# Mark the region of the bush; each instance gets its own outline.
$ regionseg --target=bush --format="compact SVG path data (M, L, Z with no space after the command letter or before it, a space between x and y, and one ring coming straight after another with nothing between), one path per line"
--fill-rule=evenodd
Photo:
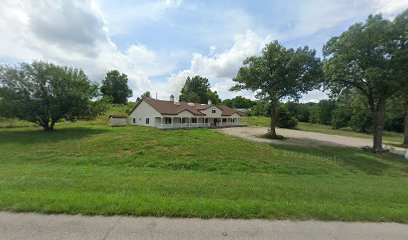
M281 128L288 128L293 129L297 126L298 122L298 120L290 115L289 114L285 108L280 108L278 114L278 119L277 126Z

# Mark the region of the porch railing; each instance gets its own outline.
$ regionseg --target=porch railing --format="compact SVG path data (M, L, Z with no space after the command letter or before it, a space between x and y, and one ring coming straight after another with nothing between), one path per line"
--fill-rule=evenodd
M186 128L190 128L209 127L218 127L237 126L244 126L248 125L244 122L222 122L224 123L218 122L217 125L213 125L209 123L184 123L164 124L160 124L156 127L163 129L169 129Z
M175 123L171 124L159 124L158 127L162 129L168 129L185 128L191 128L206 127L210 127L210 123Z

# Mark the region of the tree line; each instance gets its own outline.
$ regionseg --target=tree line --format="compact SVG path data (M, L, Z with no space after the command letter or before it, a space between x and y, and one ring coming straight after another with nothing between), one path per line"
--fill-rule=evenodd
M403 118L406 135L408 123L408 9L391 21L379 15L370 15L364 23L357 23L338 36L332 37L323 47L323 59L316 56L316 50L305 46L294 49L285 47L277 41L267 44L260 54L247 58L233 80L235 84L230 91L250 90L254 92L259 101L254 104L241 97L224 100L224 104L237 108L250 106L253 111L262 111L266 107L271 119L269 137L277 138L276 126L280 124L279 119L286 119L290 126L296 123L296 119L303 121L306 116L295 115L290 109L282 108L282 100L296 101L304 94L315 89L330 90L331 99L319 102L308 114L308 121L332 125L337 128L347 125L360 124L359 130L373 132L373 151L382 151L382 134L389 117L385 115L393 111L406 114ZM80 69L64 67L41 61L35 61L31 64L24 63L14 67L5 65L0 66L0 117L15 117L41 125L46 130L52 130L56 122L64 119L70 121L91 118L103 112L103 102L124 104L133 92L129 89L127 76L116 70L108 72L100 87L94 83ZM210 100L216 105L221 102L217 92L211 91L208 79L200 76L187 77L180 95L179 101L206 103ZM150 92L145 92L140 98L152 97Z
M70 121L85 120L90 120L105 112L107 107L106 103L111 103L122 104L127 102L127 98L133 95L127 84L128 80L126 74L121 74L116 70L109 71L103 81L101 86L91 81L88 77L81 69L66 67L43 61L34 61L30 64L26 63L22 63L16 66L0 65L0 117L7 118L16 118L37 124L42 127L47 131L53 130L56 123L62 120Z
M316 51L305 46L297 49L286 48L276 41L269 44L265 47L260 55L251 57L245 60L237 75L233 80L237 84L230 90L235 91L244 89L251 90L257 93L257 97L270 103L271 124L269 133L271 138L277 138L276 128L278 117L277 108L281 99L299 99L302 94L314 89L329 89L333 98L340 98L348 94L358 94L361 98L361 102L368 107L371 118L371 131L373 135L373 151L382 151L382 136L384 128L385 110L387 105L393 98L407 110L406 99L408 95L408 33L408 9L391 21L386 19L379 15L369 16L365 22L352 25L349 29L338 36L332 37L323 47L323 59L316 57ZM404 121L408 121L408 115Z

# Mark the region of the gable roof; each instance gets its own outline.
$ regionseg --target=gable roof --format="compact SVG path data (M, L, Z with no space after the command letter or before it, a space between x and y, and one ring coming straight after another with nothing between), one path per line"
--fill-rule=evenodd
M211 107L215 107L219 108L222 112L222 116L230 116L236 113L241 116L245 116L245 115L226 106L220 105L206 104L202 104L194 103L194 105L190 105L189 103L185 102L181 102L177 104L171 101L159 100L154 99L150 98L146 98L143 100L158 112L163 115L177 115L184 111L188 111L194 115L199 116L206 116L202 111L207 109ZM136 105L131 112L135 110L141 101L136 104Z

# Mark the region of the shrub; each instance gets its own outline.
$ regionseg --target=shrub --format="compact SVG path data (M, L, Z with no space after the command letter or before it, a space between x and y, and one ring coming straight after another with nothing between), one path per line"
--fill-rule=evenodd
M285 108L280 108L279 110L278 117L277 126L281 128L288 128L293 129L297 126L298 122L298 120L290 115Z

